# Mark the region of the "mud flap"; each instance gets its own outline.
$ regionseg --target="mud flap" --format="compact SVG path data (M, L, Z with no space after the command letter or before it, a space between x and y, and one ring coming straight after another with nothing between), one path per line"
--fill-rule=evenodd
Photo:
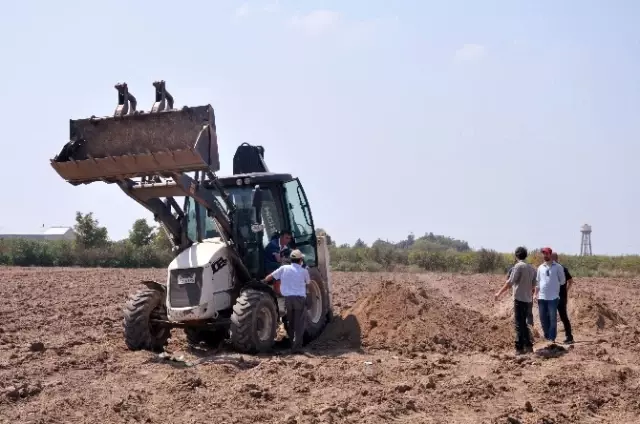
M145 281L141 281L141 284L145 285L147 288L165 293L166 293L166 285L152 280L143 280Z

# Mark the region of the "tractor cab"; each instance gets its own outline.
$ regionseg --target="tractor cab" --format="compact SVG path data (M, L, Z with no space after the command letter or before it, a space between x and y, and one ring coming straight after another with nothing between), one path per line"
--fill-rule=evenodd
M259 173L247 173L218 178L218 182L226 193L235 210L229 211L226 203L219 191L212 187L208 187L217 198L226 213L230 213L233 224L233 230L238 237L234 238L242 242L238 249L252 277L259 279L265 277L265 249L270 241L278 237L283 230L290 230L293 238L291 246L301 250L305 257L305 265L312 267L317 265L317 247L314 223L309 203L302 185L298 179L286 174L261 172ZM198 222L200 222L201 239L220 237L220 233L213 219L197 219L197 214L205 218L207 210L190 196L185 201L185 214L187 222L187 236L192 240L198 240Z

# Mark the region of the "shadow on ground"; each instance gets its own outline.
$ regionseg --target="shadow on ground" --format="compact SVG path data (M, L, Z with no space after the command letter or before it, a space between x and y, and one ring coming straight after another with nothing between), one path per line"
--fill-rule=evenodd
M260 364L260 361L254 358L246 358L245 355L239 355L228 347L223 344L217 347L208 347L202 346L194 347L190 346L186 351L196 359L188 359L182 354L163 352L152 357L148 362L163 363L175 368L187 368L206 363L221 364L232 365L239 369L243 370L252 368Z
M307 349L311 355L336 356L351 352L362 353L362 332L359 321L355 315L348 314L344 317L335 315L320 336L315 340L307 345Z
M290 341L287 336L278 339L274 345L272 352L263 354L248 355L237 353L227 340L216 346L201 345L196 347L190 346L187 350L190 356L195 356L195 360L186 359L184 355L165 352L157 355L149 361L163 363L178 368L190 367L205 363L227 364L235 366L240 369L248 369L257 366L260 362L260 358L290 355ZM309 356L339 356L350 352L362 353L362 334L358 319L353 315L347 315L346 317L334 316L317 338L304 346L302 355Z
M554 343L538 350L534 353L538 356L548 359L560 357L567 353L568 351L567 349L557 344Z

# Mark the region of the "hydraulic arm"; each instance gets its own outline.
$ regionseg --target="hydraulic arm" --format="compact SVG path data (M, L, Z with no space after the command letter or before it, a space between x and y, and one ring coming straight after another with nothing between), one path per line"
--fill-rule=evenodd
M189 239L184 223L184 212L174 197L187 196L196 200L216 222L222 236L237 253L238 246L242 244L233 228L232 216L235 209L217 181L215 174L220 168L214 110L211 105L173 109L174 99L167 91L164 80L152 83L155 88L155 100L150 112L137 111L137 100L128 90L127 83L117 84L118 104L112 116L70 120L70 140L51 161L51 165L61 177L73 185L86 184L98 181L117 184L125 193L153 213L156 220L162 223L169 233L175 246L181 250L201 239L199 221L205 218L197 216L198 240ZM212 191L204 188L204 182L216 188L226 204L227 213ZM237 263L243 273L249 273L239 259ZM187 172L195 172L193 178Z

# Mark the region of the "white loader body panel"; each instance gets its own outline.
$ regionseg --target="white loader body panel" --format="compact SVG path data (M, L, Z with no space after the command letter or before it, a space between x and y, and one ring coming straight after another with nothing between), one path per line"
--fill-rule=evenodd
M219 238L204 239L201 243L195 243L175 257L168 267L167 282L167 298L166 303L169 321L186 321L216 318L219 311L232 307L232 298L230 293L234 285L234 277L229 258L229 247Z

